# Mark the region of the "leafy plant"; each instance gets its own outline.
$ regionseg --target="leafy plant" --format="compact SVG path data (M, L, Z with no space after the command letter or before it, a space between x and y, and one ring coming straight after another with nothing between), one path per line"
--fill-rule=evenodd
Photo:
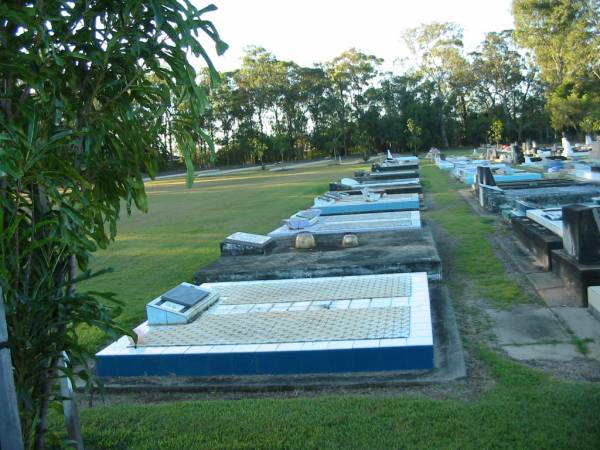
M209 139L197 125L207 103L206 92L196 83L196 71L186 57L189 52L207 63L212 86L219 78L199 38L204 34L214 41L218 55L226 50L213 24L202 17L215 8L212 4L200 10L187 0L105 2L101 1L71 2L51 1L37 2L4 2L0 7L0 189L0 282L3 290L24 439L26 448L44 448L47 441L46 431L49 406L60 399L54 389L58 377L78 377L90 383L94 381L87 367L90 353L80 342L76 329L83 324L102 329L111 337L124 332L112 320L120 312L112 294L76 291L76 284L94 275L88 269L90 253L109 244L115 238L122 199L129 213L133 206L146 212L148 206L141 173L156 174L161 118L166 109L173 106L172 133L188 164L188 184L194 178L189 156L198 138ZM63 368L58 365L63 350L71 361Z

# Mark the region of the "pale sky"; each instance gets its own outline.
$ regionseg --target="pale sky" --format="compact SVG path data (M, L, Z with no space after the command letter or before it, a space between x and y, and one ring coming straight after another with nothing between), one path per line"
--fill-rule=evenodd
M202 17L213 21L223 39L230 47L223 57L212 56L218 71L232 70L240 66L244 47L251 45L262 46L282 60L292 60L304 66L331 59L348 49L354 47L363 52L384 58L383 70L392 70L397 57L408 56L408 52L401 40L402 30L430 22L456 22L464 28L464 41L467 51L473 51L487 32L513 28L510 0L300 0L212 0L219 9ZM193 0L197 6L205 6L209 1Z

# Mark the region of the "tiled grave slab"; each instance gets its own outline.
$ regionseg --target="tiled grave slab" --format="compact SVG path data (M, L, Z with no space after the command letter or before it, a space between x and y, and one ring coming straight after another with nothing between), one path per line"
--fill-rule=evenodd
M227 304L244 304L313 301L326 300L344 300L378 298L405 297L409 296L412 291L412 274L398 274L394 276L382 275L341 277L337 278L296 279L290 280L250 281L242 283L233 282L229 283L206 283L202 287L216 291L220 293L220 305Z
M375 232L401 230L421 227L420 215L419 211L402 211L398 212L386 212L367 214L350 214L320 217L316 223L299 229L292 229L285 224L269 233L269 236L278 237L293 236L301 231L305 231L316 234L354 233Z
M388 370L429 370L433 368L433 334L426 273L371 276L261 282L215 283L201 286L221 293L221 301L191 324L172 326L151 326L145 323L135 330L141 336L139 345L135 348L125 339L121 339L98 353L98 373L102 376L185 375L206 375L358 372Z
M196 273L194 279L197 284L213 282L308 278L412 272L427 272L430 280L441 279L442 273L441 263L431 231L425 228L375 233L361 233L358 237L359 247L343 248L342 243L344 233L315 235L316 248L309 250L298 250L294 248L294 236L276 238L274 248L266 255L243 255L222 257L209 265L202 268Z
M405 194L403 195L385 196L373 201L367 201L362 198L356 199L348 199L349 195L339 199L330 199L317 198L313 207L321 210L321 216L348 214L359 214L379 212L387 212L411 210L418 210L420 206L419 198L417 194Z

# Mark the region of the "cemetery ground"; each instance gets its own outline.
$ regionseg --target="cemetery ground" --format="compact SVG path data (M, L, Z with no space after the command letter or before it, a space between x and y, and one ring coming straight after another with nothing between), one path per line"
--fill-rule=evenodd
M589 342L569 333L570 344L579 350L581 356L567 363L534 361L523 363L509 359L501 346L488 311L509 311L516 308L545 308L497 245L498 240L510 238L497 219L475 214L459 194L460 186L435 167L422 161L421 175L427 208L423 218L432 226L444 265L444 283L449 288L465 348L468 371L468 378L444 384L416 387L343 388L314 391L300 389L286 392L108 393L103 401L96 397L92 406L81 409L84 437L87 447L100 449L261 448L596 448L600 447L600 391L598 366L586 356ZM87 283L88 288L116 291L125 305L119 321L129 328L144 320L144 303L182 281L190 281L194 271L218 257L220 239L235 231L265 233L274 228L282 218L311 204L314 196L326 190L327 182L349 175L360 166L332 166L271 173L257 173L198 180L189 191L181 178L147 183L150 211L122 218L117 242L96 257L95 268L112 267L116 271ZM97 348L105 341L92 330L81 330L88 344Z

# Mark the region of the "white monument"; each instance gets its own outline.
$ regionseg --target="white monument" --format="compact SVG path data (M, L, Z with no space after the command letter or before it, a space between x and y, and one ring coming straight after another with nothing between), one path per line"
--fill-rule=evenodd
M566 137L563 137L561 143L562 141L563 153L562 151L562 156L567 157L567 158L572 156L573 155L573 151L571 145L569 141Z

